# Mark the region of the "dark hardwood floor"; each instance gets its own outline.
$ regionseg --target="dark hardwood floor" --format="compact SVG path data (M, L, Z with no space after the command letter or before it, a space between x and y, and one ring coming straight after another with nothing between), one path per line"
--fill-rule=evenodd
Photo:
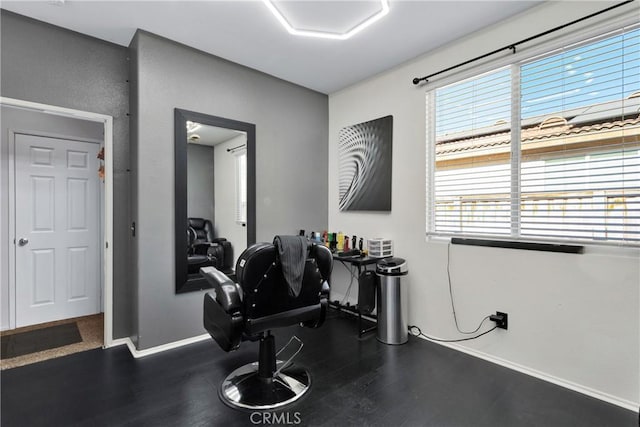
M337 426L361 425L406 426L638 426L638 414L441 346L411 337L407 345L389 346L377 342L374 332L358 340L356 318L331 311L330 318L321 329L313 330L296 327L275 331L277 347L284 345L293 333L305 342L304 348L296 361L311 370L313 377L312 391L301 401L276 413L281 424ZM135 360L124 346L105 350L97 349L1 372L1 427L24 426L248 426L268 423L275 419L228 408L217 397L217 386L232 369L257 359L257 343L245 342L236 353L225 353L211 340Z

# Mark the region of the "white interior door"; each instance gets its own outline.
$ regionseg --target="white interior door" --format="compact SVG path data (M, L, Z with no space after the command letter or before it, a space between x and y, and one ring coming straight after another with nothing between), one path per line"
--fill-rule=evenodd
M16 290L16 327L93 314L100 312L100 266L99 211L100 189L97 173L99 144L21 134L15 134L15 164Z

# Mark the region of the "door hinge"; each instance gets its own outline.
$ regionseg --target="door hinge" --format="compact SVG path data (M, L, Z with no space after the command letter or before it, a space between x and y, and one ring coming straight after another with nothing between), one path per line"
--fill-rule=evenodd
M110 248L109 247L109 246L108 242L105 242L106 249Z

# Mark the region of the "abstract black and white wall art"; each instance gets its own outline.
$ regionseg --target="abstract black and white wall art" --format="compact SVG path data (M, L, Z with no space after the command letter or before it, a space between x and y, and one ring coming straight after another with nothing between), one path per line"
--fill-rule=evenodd
M341 129L339 135L339 210L344 211L391 211L392 145L393 115L380 118Z

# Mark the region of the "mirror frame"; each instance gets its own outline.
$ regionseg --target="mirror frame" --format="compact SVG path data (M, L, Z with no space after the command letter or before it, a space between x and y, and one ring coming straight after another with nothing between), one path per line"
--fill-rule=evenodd
M245 132L247 136L247 219L246 226L247 230L247 247L254 243L256 238L255 210L256 202L255 168L256 164L255 149L255 136L256 132L254 124L224 118L176 108L174 112L175 150L175 187L174 191L175 199L175 290L177 294L211 288L204 278L195 278L189 279L187 259L188 237L186 232L187 226L187 138L186 121L192 121L206 125L230 129ZM239 250L242 248L234 248L234 252Z

